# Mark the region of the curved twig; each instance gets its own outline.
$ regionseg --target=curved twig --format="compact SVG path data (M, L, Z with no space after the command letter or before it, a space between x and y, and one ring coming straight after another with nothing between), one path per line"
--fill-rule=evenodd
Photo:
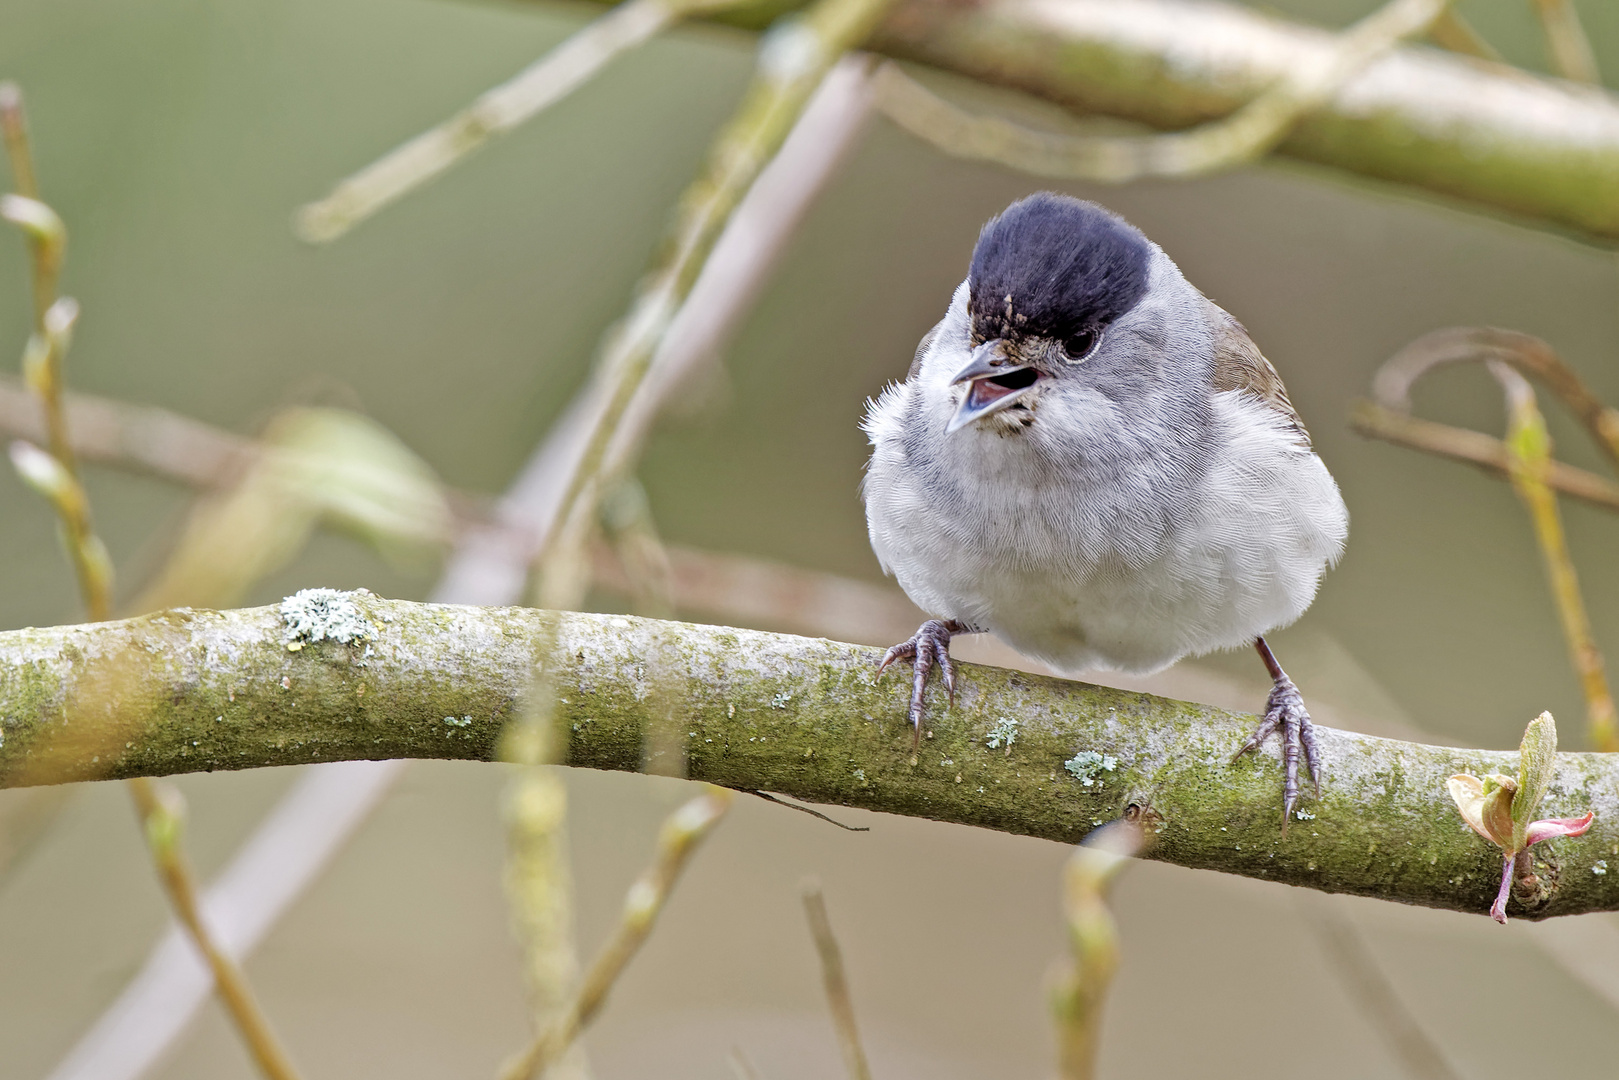
M1492 327L1453 327L1425 334L1401 349L1378 369L1371 386L1374 399L1386 408L1408 414L1411 410L1410 389L1419 378L1439 366L1457 363L1480 363L1494 361L1506 364L1541 382L1556 394L1587 429L1597 444L1619 470L1619 411L1604 404L1546 342L1529 334Z

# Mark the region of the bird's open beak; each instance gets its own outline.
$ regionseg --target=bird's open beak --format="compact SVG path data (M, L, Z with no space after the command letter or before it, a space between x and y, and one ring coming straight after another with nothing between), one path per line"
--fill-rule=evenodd
M1039 376L1031 365L1011 362L1004 354L1005 342L997 339L983 343L973 352L970 363L951 380L953 385L965 382L969 384L968 392L947 426L948 435L972 422L1014 404L1036 386Z

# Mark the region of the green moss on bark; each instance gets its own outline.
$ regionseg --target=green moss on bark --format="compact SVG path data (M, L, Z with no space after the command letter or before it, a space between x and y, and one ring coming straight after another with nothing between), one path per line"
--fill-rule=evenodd
M556 650L547 659L569 766L640 771L649 726L676 737L690 778L1072 843L1101 823L1126 814L1149 822L1158 836L1149 856L1186 866L1483 914L1498 882L1499 855L1463 824L1443 786L1451 773L1517 772L1516 753L1441 748L1319 729L1326 769L1323 788L1282 836L1278 755L1274 748L1230 761L1255 720L1209 707L962 663L954 708L931 690L932 723L915 755L904 713L910 679L904 671L876 677L878 651L824 640L611 616L415 604L355 595L377 634L365 643L316 642L289 652L277 609L168 612L123 622L0 633L0 787L361 758L493 759L502 730L533 683L547 619L555 619ZM1562 754L1542 812L1551 817L1598 811L1592 833L1537 856L1552 888L1512 912L1529 918L1619 908L1619 874L1593 873L1598 861L1619 855L1619 770L1609 755ZM1085 750L1117 759L1114 770L1094 770L1089 787L1063 765Z

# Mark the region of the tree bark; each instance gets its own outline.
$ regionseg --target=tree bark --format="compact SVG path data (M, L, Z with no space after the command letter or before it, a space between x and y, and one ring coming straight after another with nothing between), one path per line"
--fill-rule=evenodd
M288 624L276 607L221 612L181 609L124 621L0 633L0 787L352 759L421 758L488 760L543 663L552 666L564 763L575 767L642 771L649 726L675 718L686 760L654 766L727 786L1072 842L1121 814L1141 818L1156 835L1148 856L1181 865L1443 908L1485 913L1498 879L1501 855L1466 827L1444 789L1451 773L1516 773L1516 753L1442 748L1319 728L1326 768L1322 794L1282 836L1276 750L1229 762L1254 720L1207 706L963 663L953 708L934 691L931 730L914 762L905 717L908 673L874 677L879 651L817 639L616 616L394 602L361 592L349 595L370 639L287 644ZM1517 901L1512 913L1531 918L1619 908L1619 872L1608 874L1605 859L1619 854L1619 795L1611 756L1562 753L1543 815L1565 817L1595 808L1598 821L1586 838L1536 845L1540 892ZM553 657L535 655L552 619L559 643Z

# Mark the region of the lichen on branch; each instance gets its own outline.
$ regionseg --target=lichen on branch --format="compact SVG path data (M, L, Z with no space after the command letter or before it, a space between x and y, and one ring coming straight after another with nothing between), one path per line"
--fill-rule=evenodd
M1074 842L1102 822L1129 815L1156 831L1152 859L1322 889L1471 912L1487 911L1498 884L1500 856L1457 816L1444 786L1452 774L1516 773L1518 753L1433 747L1322 728L1324 789L1282 838L1276 752L1229 762L1254 720L1207 706L999 669L962 664L954 708L934 708L932 728L914 759L905 719L907 680L875 676L878 650L817 639L627 617L388 601L360 591L351 599L376 633L364 643L324 640L289 651L278 607L229 611L175 610L120 622L0 633L0 787L348 759L413 758L488 760L540 664L550 668L570 766L639 772L643 765L644 727L660 717L680 717L688 777L731 787ZM1596 826L1577 846L1536 845L1537 875L1551 886L1527 918L1619 908L1619 881L1599 872L1598 861L1619 853L1619 793L1612 756L1561 753L1549 783L1544 811L1560 817L1597 811ZM1064 764L1089 751L1117 762L1084 785ZM1016 741L996 738L1015 719ZM551 632L557 648L537 655Z

